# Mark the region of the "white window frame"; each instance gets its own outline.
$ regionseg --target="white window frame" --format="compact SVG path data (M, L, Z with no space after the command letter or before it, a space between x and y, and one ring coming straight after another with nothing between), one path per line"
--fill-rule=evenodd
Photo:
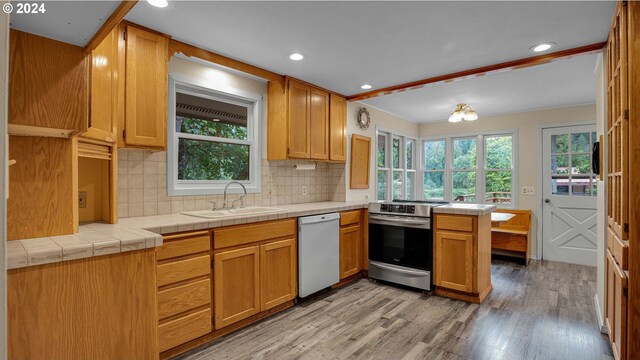
M386 175L386 192L387 196L384 200L388 201L393 200L393 176L394 172L400 172L403 183L400 188L400 199L406 199L406 177L408 172L414 172L416 173L413 185L413 191L416 198L419 196L418 185L418 176L417 167L419 167L416 157L416 147L419 142L417 138L394 130L382 127L376 126L376 190L375 197L378 201L378 171L385 171ZM379 135L385 136L385 167L378 167L378 139ZM413 148L413 169L407 169L406 156L406 141L411 141L414 143ZM393 162L393 139L400 139L399 160L400 167L394 169Z
M445 141L445 160L444 183L444 201L453 202L452 196L453 188L453 139L476 138L476 202L496 205L500 208L517 209L519 204L518 179L518 152L519 146L517 129L511 129L509 130L461 134L443 135L431 137L422 137L420 140L420 159L422 166L420 166L420 179L417 183L421 184L419 193L416 195L423 200L430 200L424 198L424 191L423 186L425 172L438 172L441 170L424 170L424 142ZM486 202L485 196L486 186L486 171L495 169L485 169L485 154L486 146L485 139L500 136L512 136L512 166L511 171L512 175L511 179L512 183L512 202L509 204L497 204Z
M169 73L168 120L167 165L167 187L169 196L190 195L222 194L230 180L178 180L178 142L180 138L184 138L222 143L248 145L250 149L249 180L239 180L249 193L259 193L261 189L261 132L262 96L227 87L219 88L210 83L187 77ZM176 91L187 94L247 107L247 140L241 140L190 134L179 133L175 131L176 121ZM229 193L238 193L243 191L238 187L229 188Z

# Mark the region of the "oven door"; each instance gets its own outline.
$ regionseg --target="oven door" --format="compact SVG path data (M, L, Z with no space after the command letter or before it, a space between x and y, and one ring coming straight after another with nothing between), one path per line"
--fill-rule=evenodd
M433 244L430 218L419 218L373 214L369 214L369 259L373 261L425 270L432 270L432 258Z

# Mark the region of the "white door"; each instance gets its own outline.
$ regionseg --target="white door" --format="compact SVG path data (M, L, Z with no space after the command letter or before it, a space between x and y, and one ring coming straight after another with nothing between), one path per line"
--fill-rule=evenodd
M543 259L585 265L596 266L596 225L596 177L591 170L591 149L596 137L594 124L543 129L543 217L542 221L543 231Z

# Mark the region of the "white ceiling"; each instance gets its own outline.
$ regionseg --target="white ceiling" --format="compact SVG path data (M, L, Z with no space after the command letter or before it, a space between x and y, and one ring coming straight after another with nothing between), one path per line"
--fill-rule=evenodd
M360 85L367 82L377 88L531 56L529 46L551 40L558 44L554 51L600 42L606 39L615 5L614 1L561 2L514 1L510 2L461 1L443 2L256 2L170 1L167 8L156 8L141 0L125 19L170 35L174 38L278 73L293 76L346 95L361 92ZM595 90L586 95L585 86L595 89L592 66L588 70L587 59L572 59L582 65L574 67L564 62L471 80L467 80L368 100L371 105L415 121L432 121L444 118L436 109L452 109L456 102L476 103L480 114L494 114L544 107L564 106L595 101ZM80 45L85 44L117 5L113 2L78 1L62 2L48 1L46 15L35 17L12 15L12 27ZM292 52L302 52L306 57L302 62L291 62L287 56ZM559 89L551 97L531 89ZM530 94L520 100L512 97L517 94ZM503 93L505 88L512 89L508 94Z
M426 87L421 89L399 93L368 99L361 102L415 122L431 122L446 121L457 103L467 103L481 116L503 114L538 109L560 107L571 105L594 103L596 95L596 77L594 73L597 55L584 55L575 58L562 60L543 65L453 82L443 85Z
M121 1L44 1L45 10L44 14L17 14L17 3L13 1L14 9L10 16L11 28L54 39L83 47L93 36L119 5ZM40 1L36 4L44 3Z

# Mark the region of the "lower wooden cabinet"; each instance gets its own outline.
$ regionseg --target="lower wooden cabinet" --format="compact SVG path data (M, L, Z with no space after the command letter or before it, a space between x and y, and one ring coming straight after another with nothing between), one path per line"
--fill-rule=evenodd
M219 329L254 315L260 311L260 246L251 246L239 249L221 252L214 255L214 287L215 309L215 328Z
M356 274L362 269L361 262L361 251L362 239L360 225L358 222L357 224L341 228L340 231L340 280Z
M437 250L436 254L435 282L437 286L459 291L470 292L474 292L473 275L473 246L474 236L470 233L466 233L447 231L437 231L435 238L435 246Z
M264 311L286 302L294 298L297 294L297 252L296 239L294 238L265 244L260 246L260 279L261 301L261 311Z
M616 359L627 359L627 309L628 305L627 284L627 276L609 250L607 250L606 273L606 282L607 286L606 297L606 320L613 351Z
M158 333L160 352L165 351L206 334L211 331L211 308L205 308L205 309L165 322L159 325Z

